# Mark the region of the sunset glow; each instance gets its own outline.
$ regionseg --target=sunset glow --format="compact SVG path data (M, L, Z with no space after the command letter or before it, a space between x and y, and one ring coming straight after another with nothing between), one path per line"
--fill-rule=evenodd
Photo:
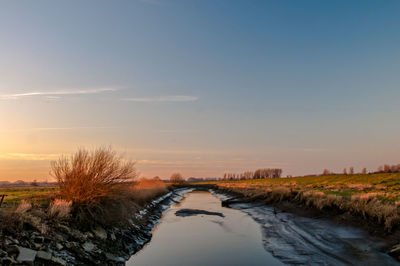
M398 101L400 96L398 71L399 45L397 1L382 6L349 4L340 8L333 3L313 1L302 3L264 2L256 5L252 2L206 1L200 7L193 1L123 1L124 5L113 5L106 1L88 1L76 7L65 2L3 1L0 12L0 180L51 180L49 173L50 162L63 154L68 155L83 147L111 146L126 157L137 161L137 169L143 176L167 178L177 170L187 177L221 177L225 171L238 172L266 167L283 168L283 176L321 173L324 168L339 172L345 167L354 166L358 173L364 167L373 170L385 163L394 164L399 162L400 152L398 117L400 113Z

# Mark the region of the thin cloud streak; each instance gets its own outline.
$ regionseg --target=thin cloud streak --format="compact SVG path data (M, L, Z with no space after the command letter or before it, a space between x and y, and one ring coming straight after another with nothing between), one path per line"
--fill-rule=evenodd
M56 98L60 96L71 95L82 95L93 94L97 94L105 92L112 92L117 91L117 88L98 88L96 89L92 89L70 90L48 91L38 91L22 93L14 94L10 94L0 95L0 99L5 100L13 100L26 97L43 96L51 97Z
M28 128L10 129L6 130L0 129L0 132L18 132L37 131L55 131L74 130L84 130L103 129L122 129L127 127L121 126L85 126L87 127L81 126L82 127L76 126L78 127L52 127L32 128Z
M19 160L38 161L45 161L58 159L57 158L61 155L57 154L43 154L23 153L7 153L5 154L0 154L0 159L5 160Z
M176 95L174 96L165 96L149 98L125 98L121 99L124 101L137 102L193 102L198 100L199 98L195 96Z

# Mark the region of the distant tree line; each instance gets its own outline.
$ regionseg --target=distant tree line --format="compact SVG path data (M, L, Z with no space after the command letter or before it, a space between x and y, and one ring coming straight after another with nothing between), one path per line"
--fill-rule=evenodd
M189 182L194 182L209 181L216 181L222 179L220 178L216 178L212 177L202 178L193 177L190 177L186 180Z
M377 172L378 173L399 173L400 171L400 164L392 165L384 164L386 165L380 166L378 167Z
M349 167L349 169L345 168L343 169L343 173L341 174L347 175L347 174L351 175L355 174L355 172L354 167ZM332 172L327 169L324 169L322 173L322 175L336 175L339 173L336 173ZM367 174L367 168L362 168L361 172L358 174Z
M378 167L377 171L373 172L369 172L372 173L400 173L400 164L388 165L390 164L385 164ZM344 175L351 174L349 175L355 174L354 167L350 167L349 169L345 168L343 169L343 173ZM324 169L322 173L322 175L336 175L337 173L332 172L327 169ZM368 174L367 169L368 168L362 168L361 172L358 174Z
M255 171L247 171L240 173L224 173L222 180L236 180L255 179L259 179L276 178L280 178L282 174L282 169L278 168L264 168L262 169L258 169Z

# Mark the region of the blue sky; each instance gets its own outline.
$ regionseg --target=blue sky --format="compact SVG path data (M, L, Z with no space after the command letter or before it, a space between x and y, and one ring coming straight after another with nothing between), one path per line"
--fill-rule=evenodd
M144 175L168 176L175 171L180 171L186 176L221 176L224 171L239 171L261 167L282 167L285 174L299 175L321 172L324 167L336 171L351 166L373 170L382 163L398 163L400 153L398 137L400 132L399 116L400 24L400 3L395 1L179 1L144 0L138 1L0 1L0 123L0 179L39 178L47 175L50 160L61 154L68 154L83 146L90 148L102 145L110 145L127 156L138 161L138 169Z

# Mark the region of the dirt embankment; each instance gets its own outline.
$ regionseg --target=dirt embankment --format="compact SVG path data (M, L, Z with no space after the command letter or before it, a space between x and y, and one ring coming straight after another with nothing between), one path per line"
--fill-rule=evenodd
M9 231L5 230L1 236L0 249L0 265L105 265L125 265L125 263L131 256L142 248L152 237L151 231L161 218L162 212L172 204L181 199L184 191L181 189L176 189L161 196L151 201L135 213L133 213L131 217L124 226L95 226L91 228L83 229L78 227L70 221L66 220L62 221L51 221L46 224L45 231L37 221L34 210L25 213L23 219L18 220L22 229L18 231Z

